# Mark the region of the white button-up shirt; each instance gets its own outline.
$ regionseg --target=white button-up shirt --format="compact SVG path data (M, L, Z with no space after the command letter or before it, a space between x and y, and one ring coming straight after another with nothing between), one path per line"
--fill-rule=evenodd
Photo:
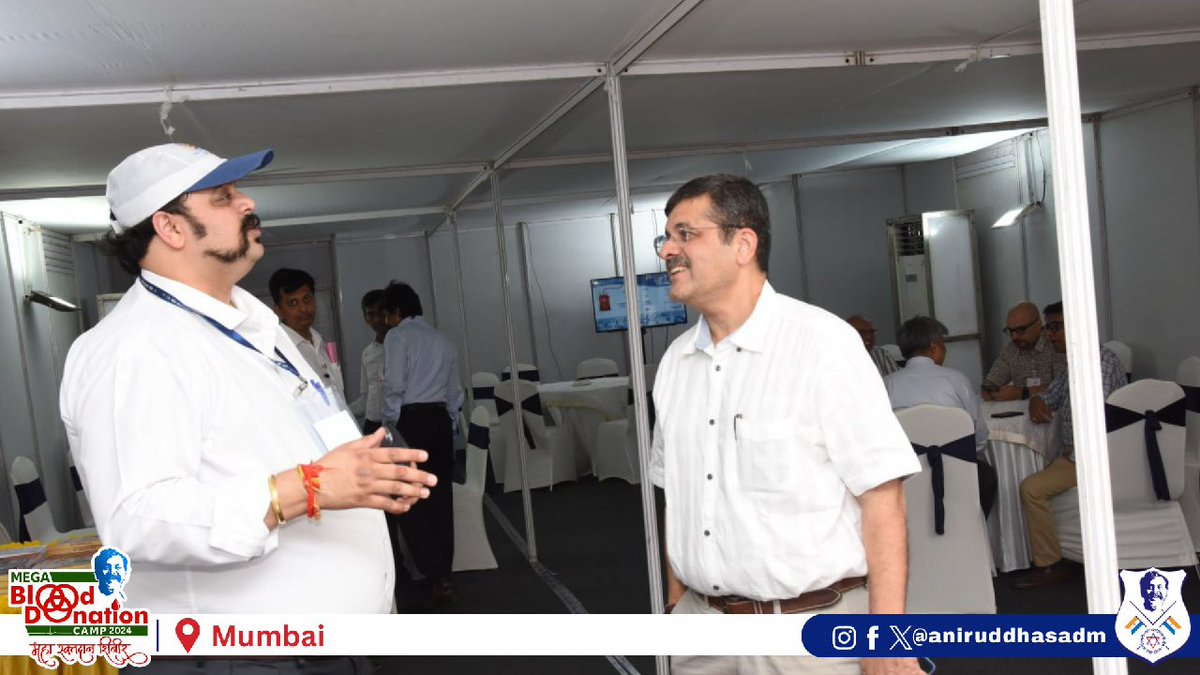
M977 453L983 453L990 434L981 416L981 404L978 396L965 375L956 370L939 365L930 358L923 356L914 356L908 360L905 368L893 372L883 380L894 410L899 410L923 404L929 404L963 409L971 416L974 426Z
M824 310L775 293L768 282L747 322L716 346L704 319L675 340L659 364L654 391L657 419L650 471L652 481L666 490L667 555L679 581L704 595L739 595L762 600L791 598L841 579L868 573L861 533L861 512L856 496L887 481L920 471L919 463L891 409L878 372L853 327Z
M345 391L342 373L339 365L331 361L326 351L325 342L319 332L314 328L310 328L311 342L285 324L280 324L303 358L316 373L321 376L321 381L323 385L337 390L344 400Z
M369 421L382 422L381 407L383 395L383 381L385 361L385 351L382 343L372 340L364 349L361 356L360 395L350 406L351 412Z
M238 332L263 354L240 345L203 319L154 295L136 282L106 319L76 340L68 354L59 403L70 446L88 494L102 542L122 548L132 560L127 592L130 605L168 613L380 613L390 611L395 574L383 512L363 509L322 512L320 522L299 518L269 532L262 521L269 508L268 476L317 459L325 453L296 397L299 379L266 358L278 348L307 380L317 377L282 330L273 311L244 290L234 287L232 307L185 285L145 271L144 277L193 309ZM300 396L318 396L311 384ZM314 397L313 408L325 405Z

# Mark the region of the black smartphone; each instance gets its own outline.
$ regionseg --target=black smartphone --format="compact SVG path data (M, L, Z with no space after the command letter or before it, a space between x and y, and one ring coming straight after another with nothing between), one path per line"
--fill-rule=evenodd
M1007 418L1024 415L1024 411L1004 411L991 414L990 417L999 419L1002 418Z

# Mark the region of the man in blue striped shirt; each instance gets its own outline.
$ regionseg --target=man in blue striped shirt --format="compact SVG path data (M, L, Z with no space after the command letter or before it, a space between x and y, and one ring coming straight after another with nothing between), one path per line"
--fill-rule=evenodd
M384 291L384 311L400 322L387 332L384 342L384 380L381 413L384 423L398 431L405 446L427 450L429 457L425 469L437 476L438 482L427 500L401 519L389 518L396 561L404 560L394 528L399 526L418 570L425 576L422 604L429 609L452 601L455 594L450 577L454 550L452 475L454 466L453 445L453 420L463 405L464 391L459 378L456 349L451 341L424 320L420 298L408 284L393 282Z
M1050 505L1052 497L1078 485L1074 459L1072 417L1068 373L1063 370L1042 394L1030 397L1029 410L1031 420L1036 423L1049 423L1056 411L1060 416L1060 431L1063 443L1062 453L1048 467L1027 477L1021 484L1021 498L1028 529L1034 568L1014 585L1021 589L1035 589L1059 583L1069 577L1069 570L1063 566L1061 549ZM1100 352L1103 395L1105 399L1127 383L1124 368L1114 352L1101 345ZM1058 302L1044 307L1045 331L1056 352L1066 354L1063 304Z

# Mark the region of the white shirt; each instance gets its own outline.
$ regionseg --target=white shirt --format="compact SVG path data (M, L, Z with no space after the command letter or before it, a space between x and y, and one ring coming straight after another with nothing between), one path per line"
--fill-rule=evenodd
M163 300L136 282L109 315L71 345L60 394L61 417L104 544L124 549L132 561L126 592L131 606L171 613L386 613L392 601L394 567L383 512L363 509L323 512L319 522L299 517L269 532L262 521L269 508L268 476L317 459L325 453L297 403L298 378L252 350L240 345L200 317ZM233 288L232 307L185 285L145 271L144 277L192 308L233 329L263 353L273 355L277 346L307 380L316 377L282 330L273 311L241 288ZM328 408L310 384L301 396L314 406Z
M364 349L361 356L360 395L350 406L350 411L356 415L375 422L381 422L381 406L383 394L383 382L385 355L383 343L372 340Z
M387 333L385 339L385 365L383 395L381 413L384 423L395 424L404 405L419 403L444 403L452 420L463 405L465 393L458 373L457 352L452 342L420 316L405 318Z
M329 359L322 335L314 328L310 328L311 342L285 324L280 324L303 358L316 373L322 377L321 381L325 386L335 388L344 401L345 388L340 367Z
M843 320L821 309L775 293L768 282L747 322L716 346L703 319L673 342L660 363L654 389L657 419L650 469L652 482L666 489L667 554L678 579L687 586L705 595L740 595L762 600L791 598L843 578L867 574L857 495L890 480L920 471L919 463L891 409L877 371L858 334Z
M936 364L930 357L914 356L908 360L905 368L896 371L886 377L884 381L893 409L898 410L922 404L930 404L963 409L970 414L974 424L976 449L979 454L985 449L989 434L986 424L982 421L979 398L966 376L959 371Z

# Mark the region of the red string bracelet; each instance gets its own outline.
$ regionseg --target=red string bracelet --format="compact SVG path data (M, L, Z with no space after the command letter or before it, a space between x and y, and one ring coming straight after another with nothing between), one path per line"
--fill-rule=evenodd
M297 469L300 473L307 495L307 515L309 519L319 519L320 513L320 508L317 502L317 495L320 491L320 481L319 474L326 468L321 465L314 463L305 465L298 465Z

